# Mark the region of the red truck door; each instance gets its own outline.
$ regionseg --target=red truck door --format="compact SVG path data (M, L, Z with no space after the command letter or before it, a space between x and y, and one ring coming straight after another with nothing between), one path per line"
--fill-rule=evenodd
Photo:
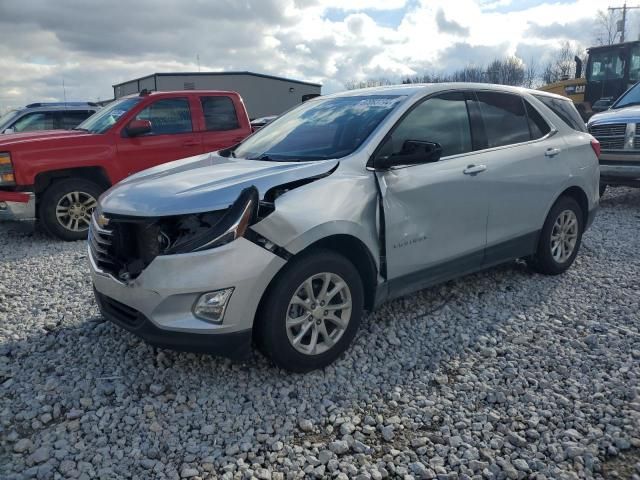
M239 111L243 114L240 115L232 98L223 94L217 95L211 95L201 95L199 98L200 105L204 116L204 128L202 132L203 147L205 152L211 152L237 144L250 134L250 126L243 109Z
M189 98L185 97L162 98L152 102L140 111L133 119L151 121L152 131L144 135L133 137L126 136L126 126L117 140L118 156L118 162L127 175L167 162L203 153L202 137L193 116Z

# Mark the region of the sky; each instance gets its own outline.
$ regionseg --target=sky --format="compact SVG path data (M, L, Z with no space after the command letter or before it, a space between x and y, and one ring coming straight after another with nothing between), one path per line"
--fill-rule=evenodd
M469 65L484 66L495 58L516 55L526 64L532 62L541 67L564 40L583 47L595 44L597 29L594 19L598 10L621 5L623 0L213 0L173 1L169 0L103 1L73 0L0 0L0 72L0 111L37 101L82 100L105 100L113 97L113 84L157 72L246 70L321 83L325 94L343 90L348 82L377 78L400 79L407 76L450 71ZM638 39L640 15L635 12L627 17L627 39Z

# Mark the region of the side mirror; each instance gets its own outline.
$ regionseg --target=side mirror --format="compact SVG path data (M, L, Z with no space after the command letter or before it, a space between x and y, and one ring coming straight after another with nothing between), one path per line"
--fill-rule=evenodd
M375 160L375 167L381 169L387 169L394 166L403 166L437 162L442 157L442 148L440 144L433 142L414 140L406 140L400 152L388 156L379 158Z
M148 120L133 120L126 126L126 132L129 137L134 137L139 136L150 133L152 130L152 123Z
M14 129L12 128L7 128L1 133L8 134L14 133Z

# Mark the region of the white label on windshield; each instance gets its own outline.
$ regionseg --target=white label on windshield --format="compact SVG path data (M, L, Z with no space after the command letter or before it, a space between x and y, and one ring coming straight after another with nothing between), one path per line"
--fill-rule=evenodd
M364 99L360 101L356 104L357 106L368 107L383 107L388 108L392 107L396 104L402 99L398 98L386 98L372 98Z
M115 110L110 113L110 116L115 117L116 119L126 113L126 111L124 110Z

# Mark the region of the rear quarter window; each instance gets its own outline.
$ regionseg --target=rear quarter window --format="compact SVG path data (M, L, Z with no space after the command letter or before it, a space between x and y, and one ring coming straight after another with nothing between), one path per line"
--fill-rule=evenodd
M567 100L557 98L544 95L534 95L534 97L540 101L551 110L568 126L576 131L585 132L587 131L585 123L571 100L567 99Z

